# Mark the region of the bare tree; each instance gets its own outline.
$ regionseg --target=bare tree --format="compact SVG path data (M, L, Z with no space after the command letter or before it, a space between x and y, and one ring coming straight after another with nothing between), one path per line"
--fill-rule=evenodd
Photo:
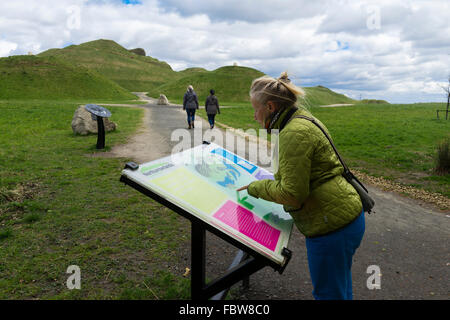
M444 91L446 92L447 98L446 116L446 121L448 118L449 111L450 99L450 74L448 77L448 82L447 86L441 86Z

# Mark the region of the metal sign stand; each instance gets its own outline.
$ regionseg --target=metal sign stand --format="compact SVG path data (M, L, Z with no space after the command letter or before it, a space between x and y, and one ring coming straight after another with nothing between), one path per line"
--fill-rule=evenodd
M119 180L156 201L191 221L191 299L195 300L220 299L224 299L230 287L239 281L243 281L244 287L248 287L250 275L267 266L271 267L281 275L291 259L292 253L289 249L283 247L282 254L285 258L285 262L282 266L250 248L214 227L206 223L173 203L133 181L123 174ZM240 250L226 273L222 276L206 284L205 272L206 230L223 239ZM125 169L134 170L139 166L132 162L126 164Z
M103 118L98 116L97 117L98 131L98 135L96 147L98 149L103 149L105 146L105 130L103 120Z
M87 104L85 107L86 110L91 113L92 119L97 121L98 133L98 135L96 147L98 149L104 149L105 147L105 130L103 120L103 118L107 118L111 116L111 112L105 108L97 105L91 104Z

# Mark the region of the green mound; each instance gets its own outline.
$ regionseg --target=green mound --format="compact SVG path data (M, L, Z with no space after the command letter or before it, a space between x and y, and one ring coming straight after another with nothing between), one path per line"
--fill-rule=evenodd
M252 81L256 78L265 75L261 72L251 68L235 66L222 67L213 71L209 71L199 68L192 68L179 72L182 76L179 78L155 88L148 88L147 90L151 96L159 96L160 93L164 94L172 101L181 101L183 96L186 91L188 85L192 85L199 98L199 102L202 106L206 98L209 94L210 89L214 89L221 103L245 102L249 102L249 89Z
M306 95L302 103L307 106L315 106L335 104L351 104L356 103L356 101L342 94L337 93L325 87L321 86L314 87L307 87L303 88L305 91Z
M114 81L121 86L131 91L147 91L149 87L154 87L159 86L176 77L177 73L166 63L148 56L142 56L129 51L115 42L110 40L97 40L78 45L74 45L61 49L51 49L39 54L39 56L44 57L52 56L60 58L69 63L85 67L95 71L109 79Z
M246 103L250 102L249 94L250 86L253 80L265 74L252 68L237 66L225 66L212 71L208 71L202 68L189 68L179 72L181 77L155 88L148 88L149 95L156 97L160 94L165 94L169 100L180 102L188 85L191 84L194 88L199 97L200 104L203 104L211 89L215 90L217 95L222 103ZM300 102L307 106L313 106L343 103L355 103L356 101L322 86L304 88L306 95Z
M179 75L183 75L185 76L193 73L200 72L207 72L207 70L203 68L197 67L191 67L193 68L188 68L184 70L178 72Z
M128 50L111 40L97 40L77 45L72 45L62 49L50 49L38 55L40 57L53 57L67 64L92 70L130 91L147 91L150 96L157 97L161 94L165 94L171 102L181 102L186 89L189 84L193 85L199 97L200 103L203 104L208 94L210 89L215 89L221 103L249 104L249 89L252 81L265 74L252 68L237 66L227 66L211 71L198 67L191 68L178 72L173 71L167 63L151 57L136 54L135 50ZM345 103L358 103L358 102L322 86L304 88L307 95L302 103L307 106L312 106Z
M70 65L52 57L24 56L11 56L13 57L0 58L0 99L6 100L17 99L68 99L87 98L96 99L119 100L135 99L135 96L125 90L115 83L100 75L94 71L82 67Z
M199 67L191 68L178 72L174 71L167 63L148 56L143 56L140 49L128 50L113 41L101 39L77 45L72 45L62 49L51 49L41 53L37 56L47 58L51 57L56 58L66 64L88 69L114 82L123 88L132 91L147 91L150 96L157 97L161 94L165 94L170 101L181 102L187 86L191 84L197 92L201 105L208 95L210 89L215 89L221 103L249 104L249 93L251 83L255 78L262 77L263 73L255 69L238 66L227 66L211 71ZM343 103L361 103L322 86L304 88L307 95L302 103L307 106L313 106ZM373 99L362 103L373 103Z

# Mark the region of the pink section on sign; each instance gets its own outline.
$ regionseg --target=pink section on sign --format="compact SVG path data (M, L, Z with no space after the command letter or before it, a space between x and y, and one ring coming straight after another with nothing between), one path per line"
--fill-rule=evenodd
M247 209L233 202L228 200L214 215L215 218L252 239L262 245L273 251L275 250L281 232L267 223Z

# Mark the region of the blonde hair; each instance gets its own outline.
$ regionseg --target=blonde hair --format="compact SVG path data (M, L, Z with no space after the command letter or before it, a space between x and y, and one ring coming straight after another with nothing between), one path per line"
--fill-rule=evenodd
M289 78L287 72L283 72L278 79L273 78L268 76L264 76L253 80L249 93L251 98L264 105L269 101L273 101L279 108L285 108L296 104L298 97L304 97L305 93L304 90L291 83Z
M192 91L194 90L192 85L188 85L187 90Z

